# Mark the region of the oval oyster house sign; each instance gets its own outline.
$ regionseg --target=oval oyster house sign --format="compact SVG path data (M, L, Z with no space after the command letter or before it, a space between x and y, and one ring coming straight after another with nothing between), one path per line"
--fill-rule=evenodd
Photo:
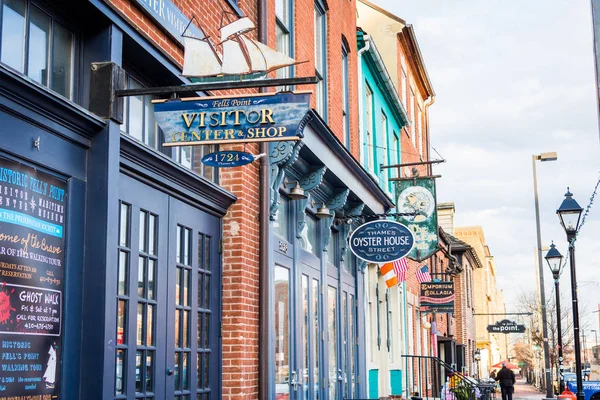
M379 220L366 223L357 228L352 234L349 239L349 244L352 252L359 258L365 261L375 263L387 263L400 259L408 254L412 249L414 245L414 234L404 225L395 221L385 220Z

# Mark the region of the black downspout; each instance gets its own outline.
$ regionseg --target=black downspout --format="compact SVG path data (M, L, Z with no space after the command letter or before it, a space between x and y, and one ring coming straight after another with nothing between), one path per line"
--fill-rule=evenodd
M259 175L260 187L259 253L259 330L258 335L259 339L258 348L258 399L267 400L269 396L269 315L270 306L269 295L270 284L269 251L270 234L269 230L270 198L270 187L269 142L261 142L260 147L260 153L266 155L261 158ZM268 40L267 15L267 0L258 0L258 40L266 45ZM261 87L260 92L266 91Z

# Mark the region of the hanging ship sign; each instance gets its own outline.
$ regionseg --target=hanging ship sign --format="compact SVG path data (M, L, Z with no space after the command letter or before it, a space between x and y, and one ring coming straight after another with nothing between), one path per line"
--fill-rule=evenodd
M277 51L258 41L246 35L257 28L247 16L233 21L228 20L224 25L225 18L232 14L223 12L220 30L220 40L217 44L208 36L201 38L189 36L184 36L184 65L182 75L188 78L193 82L206 82L247 79L259 79L264 77L270 72L283 68L302 63L307 61L299 62L283 53Z
M303 126L307 122L310 105L310 91L298 92L265 93L237 96L210 96L170 100L154 100L155 119L164 134L164 146L175 146L297 140L301 139ZM251 80L263 78L272 71L300 63L295 60L247 36L256 26L246 16L220 27L221 42L215 43L206 35L202 38L184 36L185 54L182 74L194 82L223 82L235 80ZM214 157L208 162L218 162Z

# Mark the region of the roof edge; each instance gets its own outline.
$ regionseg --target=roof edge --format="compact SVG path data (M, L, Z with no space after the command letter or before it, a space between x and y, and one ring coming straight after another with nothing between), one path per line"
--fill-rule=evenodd
M435 92L427 70L425 64L423 56L418 43L414 29L412 24L407 24L403 31L407 31L407 37L411 43L410 44L415 57L414 58L418 71L420 77L429 96L430 97L435 97Z
M406 21L399 17L380 7L366 0L358 0L359 2L364 4L374 9L392 19L404 25L407 25Z

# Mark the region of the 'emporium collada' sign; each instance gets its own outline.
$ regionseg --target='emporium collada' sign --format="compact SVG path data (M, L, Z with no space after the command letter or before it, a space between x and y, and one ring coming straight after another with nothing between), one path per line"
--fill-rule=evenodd
M291 92L241 97L206 97L177 100L154 100L154 113L156 121L164 133L165 142L163 146L181 146L211 144L300 140L302 124L309 110L310 92Z

